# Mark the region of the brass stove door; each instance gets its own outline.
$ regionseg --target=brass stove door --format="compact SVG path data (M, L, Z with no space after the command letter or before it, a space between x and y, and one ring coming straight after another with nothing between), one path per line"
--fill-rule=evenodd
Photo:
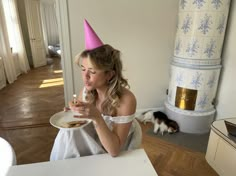
M195 105L197 96L197 90L185 88L179 87L177 87L175 103L175 106L181 109L186 110L193 110L195 109Z

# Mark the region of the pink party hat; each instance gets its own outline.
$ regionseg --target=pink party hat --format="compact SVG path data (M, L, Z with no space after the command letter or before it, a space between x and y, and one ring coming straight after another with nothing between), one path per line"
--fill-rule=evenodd
M87 50L91 50L94 49L103 45L103 43L92 28L89 24L85 18L84 22L84 26L85 38L85 47Z

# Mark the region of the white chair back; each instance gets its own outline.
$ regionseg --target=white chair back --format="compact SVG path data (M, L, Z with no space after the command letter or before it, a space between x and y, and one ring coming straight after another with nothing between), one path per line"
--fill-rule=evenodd
M134 123L133 121L135 127L134 130L131 141L130 141L129 145L128 150L132 150L137 149L141 147L142 139L142 131L141 127L136 119L134 119Z
M4 139L0 137L0 176L5 176L7 173L9 167L13 165L16 165L16 156L14 151L11 145Z
M141 147L142 139L142 131L141 126L140 126L138 121L135 118L133 121L132 127L133 125L134 130L132 134L128 136L128 137L125 144L124 145L122 149L123 150L133 150L137 149Z

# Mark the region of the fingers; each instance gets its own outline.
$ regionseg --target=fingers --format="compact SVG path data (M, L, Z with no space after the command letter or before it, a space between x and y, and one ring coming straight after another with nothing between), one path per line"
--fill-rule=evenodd
M80 106L84 105L84 103L80 101L77 101L75 104L73 101L69 101L69 105L70 107L73 106Z
M89 112L91 111L87 108L82 108L84 109L77 111L81 114L79 115L74 115L75 118L91 118L91 116Z
M75 105L78 106L89 106L90 104L86 102L82 102L80 101Z
M85 102L77 101L77 102L75 105L72 100L71 102L70 100L69 105L70 109L75 112L79 112L78 113L83 115L76 115L73 117L80 118L90 118L91 114L90 115L91 110L89 109L91 109L91 105L89 103Z
M86 107L85 106L81 106L77 108L80 110L83 111L87 110L86 109Z
M88 116L90 113L89 114L90 110L89 106L72 106L71 109L72 111L77 112L84 115Z
M88 108L85 106L80 106L75 108L80 112L86 112Z
M89 118L89 116L85 115L75 115L72 117L79 118Z
M63 111L64 109L64 113L65 112L69 111L71 109L68 107L64 107Z

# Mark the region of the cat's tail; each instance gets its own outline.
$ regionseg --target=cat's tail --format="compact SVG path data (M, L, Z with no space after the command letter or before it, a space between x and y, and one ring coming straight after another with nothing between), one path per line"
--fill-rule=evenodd
M145 124L145 115L152 110L148 110L143 112L138 116L136 117L140 122L144 122Z
M142 111L142 115L144 115L149 112L153 110L148 110L143 112Z

